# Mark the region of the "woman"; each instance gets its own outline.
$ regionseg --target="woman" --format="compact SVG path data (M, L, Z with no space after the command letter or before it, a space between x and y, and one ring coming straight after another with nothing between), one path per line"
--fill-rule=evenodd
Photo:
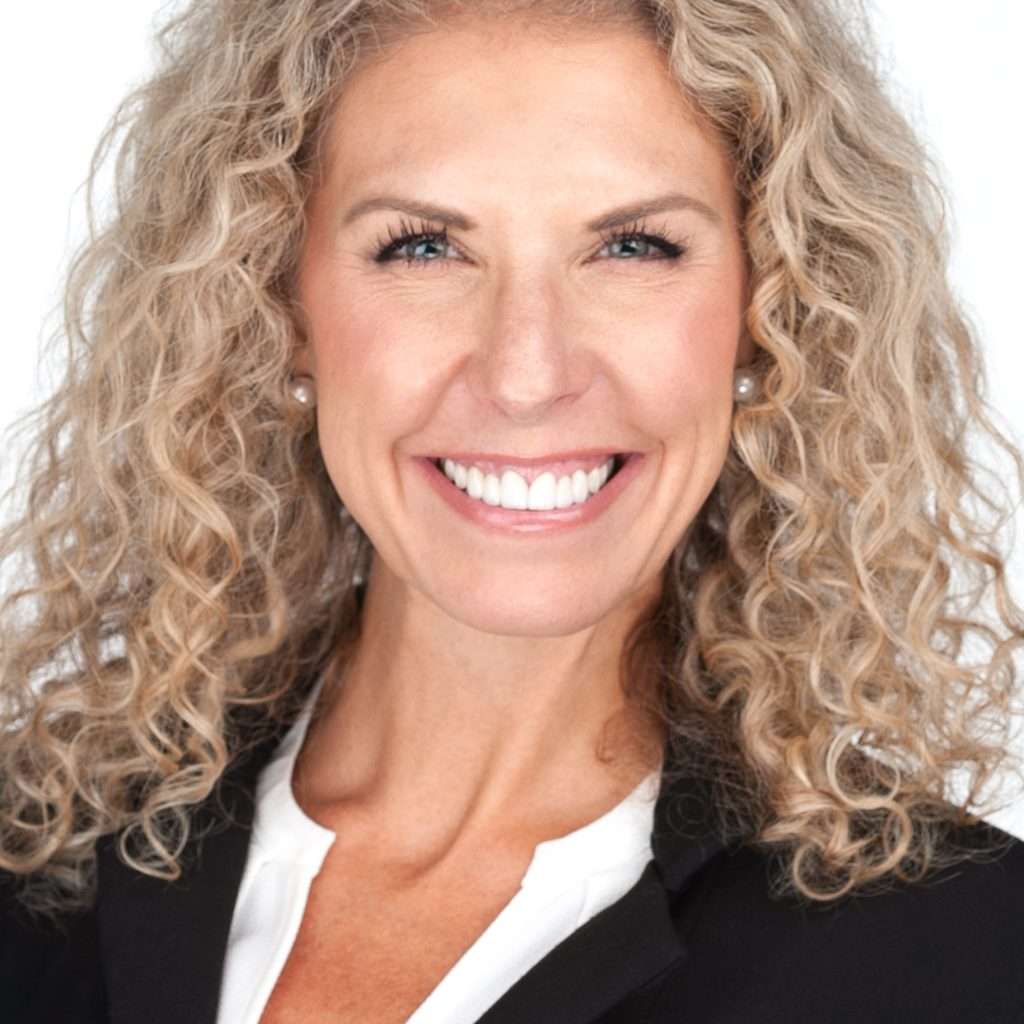
M273 1022L1012 1021L1024 1020L1022 843L978 819L983 788L1008 764L1007 730L1023 616L1006 591L1003 559L964 502L982 493L965 449L967 428L979 425L1021 461L985 418L976 344L947 286L940 207L919 143L885 99L848 8L803 0L704 0L432 3L425 0L197 0L164 31L164 67L123 109L103 145L120 139L120 205L109 227L84 251L69 279L68 332L76 358L39 424L24 512L2 541L26 582L7 598L3 642L3 1003L8 1021ZM996 625L953 603L955 569L999 600ZM993 643L982 665L960 664L960 645L977 634ZM950 799L952 769L967 770L966 796Z

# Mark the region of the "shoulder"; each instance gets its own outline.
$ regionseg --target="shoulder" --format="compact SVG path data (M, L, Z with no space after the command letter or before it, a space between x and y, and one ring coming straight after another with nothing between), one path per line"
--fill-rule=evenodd
M944 922L947 929L955 924L947 915L957 913L956 928L961 931L972 916L985 921L987 935L999 928L1024 929L1024 842L988 822L949 828L944 847L957 852L958 860L950 865L933 869L915 883L893 880L875 889L868 889L830 903L806 903L772 897L763 884L778 868L778 862L759 848L748 846L729 849L719 865L718 895L727 900L734 891L748 900L754 891L761 892L763 905L776 905L780 914L796 913L801 920L829 922L828 927L835 930L838 921L873 921L914 907L915 916L905 922L904 933L925 928L928 922Z
M9 871L0 870L0 980L5 991L13 984L29 979L44 959L48 948L60 944L63 933L59 927L33 917L18 898L20 878Z
M52 1020L57 1007L73 1006L83 1020L95 1019L86 1010L98 1011L105 1003L98 959L98 938L94 911L88 911L65 915L57 920L30 913L18 897L21 879L10 872L0 869L0 1020L15 1020L28 1022Z
M48 929L41 929L33 923L17 897L18 877L7 871L0 870L0 1020L20 1020L26 1018L32 992L39 987L48 957L48 950L59 937L55 932L50 934Z
M662 1004L675 1015L690 1012L703 1019L743 1021L742 1007L763 1006L779 1013L759 1020L833 1019L837 1005L843 1005L843 1019L948 1022L971 1020L973 1024L1000 1024L1024 1021L1024 972L1020 969L1019 952L1024 946L1024 842L985 822L952 829L951 843L970 855L913 883L894 882L888 888L827 903L811 904L772 896L771 885L779 864L755 846L733 847L717 857L681 901L677 918L688 951L686 978L669 982Z

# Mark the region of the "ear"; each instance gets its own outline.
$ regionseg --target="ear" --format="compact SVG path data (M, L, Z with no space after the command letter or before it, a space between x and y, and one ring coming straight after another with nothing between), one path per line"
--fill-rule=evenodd
M315 361L312 346L307 343L297 348L294 353L292 359L292 373L295 375L315 376Z
M736 362L736 367L748 366L753 360L756 353L756 346L753 340L745 329L741 335L737 349Z

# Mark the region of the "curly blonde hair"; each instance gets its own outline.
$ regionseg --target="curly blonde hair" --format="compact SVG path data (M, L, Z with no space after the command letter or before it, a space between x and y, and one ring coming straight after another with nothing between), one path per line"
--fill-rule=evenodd
M325 472L312 419L286 399L285 382L304 333L293 282L324 127L348 76L395 41L462 15L533 18L540 27L637 26L658 41L686 97L722 137L733 157L753 289L745 324L756 345L761 398L735 412L732 444L719 481L664 570L662 600L632 634L621 659L624 691L663 720L688 767L714 780L720 829L782 858L779 891L823 902L886 879L914 879L958 854L941 839L974 816L984 787L1011 762L1007 732L1017 686L1012 654L1022 641L1022 614L1007 592L1004 559L972 501L999 512L966 448L975 428L1009 453L1020 483L1023 459L986 416L977 337L949 289L944 197L926 150L883 91L867 19L858 4L817 0L196 0L160 30L161 67L119 107L97 149L89 181L115 151L116 207L71 264L65 298L66 376L52 397L22 423L31 441L14 488L27 499L0 536L0 553L20 583L0 606L0 867L21 877L20 900L40 914L87 907L94 898L96 840L117 831L119 855L141 873L176 879L194 808L261 729L294 716L318 672L353 649L360 627L355 583L373 555L366 535L343 507ZM975 666L960 663L969 640L990 644ZM966 772L965 798L950 802L951 772ZM998 621L982 617L979 603L994 594Z

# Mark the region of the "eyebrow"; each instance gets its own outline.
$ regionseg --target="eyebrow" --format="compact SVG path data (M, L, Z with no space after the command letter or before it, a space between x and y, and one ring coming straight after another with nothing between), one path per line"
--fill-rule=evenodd
M723 218L715 209L695 197L679 192L674 192L617 207L590 221L586 226L592 232L606 231L654 214L679 209L689 209L700 214L713 225L720 226ZM347 226L363 215L376 210L386 209L398 211L427 220L439 222L466 231L472 231L479 225L460 211L439 205L395 195L376 195L358 202L345 215L340 226Z

